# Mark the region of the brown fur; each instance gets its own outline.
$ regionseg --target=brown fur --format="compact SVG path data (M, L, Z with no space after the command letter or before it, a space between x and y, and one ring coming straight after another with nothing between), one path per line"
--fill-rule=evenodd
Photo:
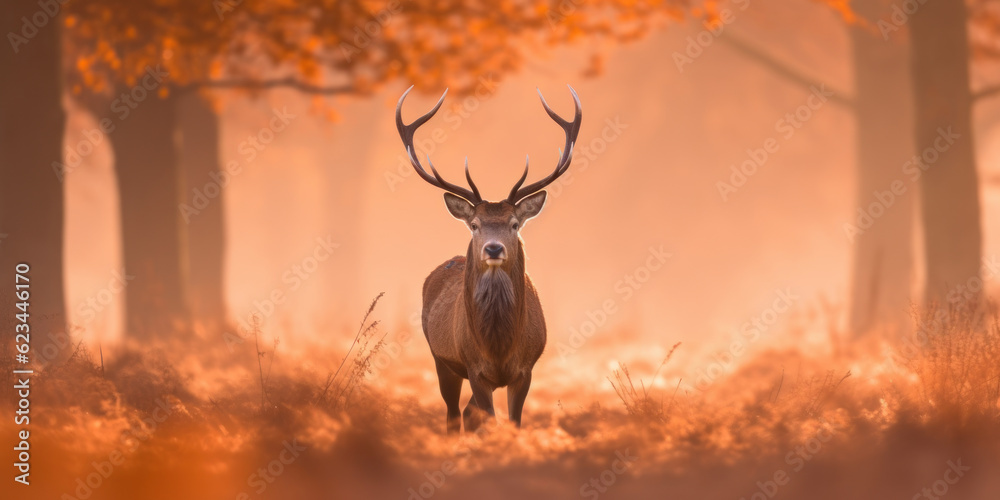
M521 410L530 384L531 370L545 348L546 333L541 304L525 270L523 246L516 229L510 229L511 221L517 220L514 204L481 202L466 217L467 223L476 227L465 257L456 257L437 267L424 282L422 326L436 362L442 394L448 407L449 432L458 431L458 400L463 379L469 379L474 395L465 412L466 431L479 425L474 407L493 416L492 391L500 387L508 387L509 412L514 423L520 425ZM485 242L499 242L505 246L506 258L499 266L490 267L479 254Z
M479 333L489 355L494 359L504 359L511 350L515 337L515 322L518 314L514 286L510 277L502 270L491 268L481 273L472 295L473 311L475 315L469 323L476 325L472 330ZM466 290L470 289L468 280L466 280Z
M432 175L425 170L415 155L414 138L415 131L440 109L447 91L429 112L407 125L402 119L402 105L412 86L398 100L395 116L396 127L415 172L428 183L445 191L444 199L450 213L469 227L472 237L465 260L457 257L438 267L424 282L422 326L435 360L440 389L448 408L448 432L460 431L458 407L463 377L469 380L473 395L464 413L466 431L479 426L478 408L490 416L494 415L492 393L498 387L508 387L508 407L511 421L520 427L523 405L530 385L532 368L544 349L546 334L540 302L524 270L523 246L518 232L528 220L538 215L544 206L547 195L544 189L567 171L582 121L582 107L575 90L569 87L575 106L573 121L559 117L547 104L539 91L544 111L564 130L565 142L555 168L548 176L527 185L528 165L506 199L500 202L484 201L469 172L468 161L464 167L469 189L445 181L431 164Z

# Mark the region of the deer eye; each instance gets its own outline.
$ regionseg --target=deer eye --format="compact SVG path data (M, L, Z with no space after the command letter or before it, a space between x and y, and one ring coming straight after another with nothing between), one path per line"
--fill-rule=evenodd
M512 229L515 231L517 231L519 227L519 223L518 222L514 222L512 225Z
M475 231L476 231L479 229L479 225L475 223L471 223L470 225L472 230Z

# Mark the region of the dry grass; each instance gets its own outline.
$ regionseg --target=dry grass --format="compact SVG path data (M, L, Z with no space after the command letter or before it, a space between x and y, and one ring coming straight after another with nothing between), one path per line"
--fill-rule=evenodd
M553 401L548 410L536 411L519 433L503 425L484 435L449 438L443 435L443 405L426 406L364 383L386 339L373 317L381 294L371 303L349 345L326 375L294 370L295 361L261 350L263 334L256 328L252 355L230 368L227 389L210 394L198 393L196 379L212 369L206 365L191 375L164 353L193 352L176 349L114 355L102 372L98 356L79 345L70 359L33 379L39 418L31 424L41 434L37 442L38 498L61 498L113 451L123 448L122 434L150 435L89 499L232 498L246 490L252 498L311 498L333 490L348 498L406 497L449 461L459 470L434 498L580 498L580 486L610 467L618 452L626 450L640 457L605 496L627 498L659 497L750 498L757 482L788 466L786 457L826 428L834 435L777 498L909 498L937 479L944 461L961 457L984 473L963 481L961 492L948 498L991 498L978 493L1000 491L1000 480L986 472L1000 463L1000 409L998 405L1000 330L996 309L923 311L927 342L900 358L898 372L875 383L863 383L842 367L865 360L809 359L793 353L767 353L747 361L740 370L716 382L711 397L656 382L681 344L674 345L656 369L639 375L622 363L609 379L621 406L594 404L569 410ZM258 495L247 483L251 474L270 463L290 439L305 444L307 453ZM173 409L164 423L150 423L164 403ZM806 367L787 374L782 366L797 362ZM870 470L896 471L869 478ZM0 352L6 372L12 362Z
M662 397L657 401L650 395L650 391L660 372L670 359L681 343L677 342L669 351L655 371L648 387L640 379L640 390L636 389L626 364L619 362L619 369L613 371L614 380L608 379L621 402L630 416L664 422L664 418L676 396L676 389L666 409Z
M996 419L1000 416L1000 321L995 303L985 307L973 307L963 304L950 304L946 306L936 306L915 313L917 329L913 344L917 352L903 358L903 363L919 380L918 389L919 401L929 417L936 416L958 422L981 418Z
M369 320L384 292L374 298L360 323L359 328L348 350L337 369L328 375L324 383L323 388L315 399L316 404L322 405L334 410L346 408L351 397L362 382L364 376L371 373L372 360L380 351L385 344L385 333L372 345L380 322ZM349 358L351 362L348 366L348 370L344 376L340 376Z

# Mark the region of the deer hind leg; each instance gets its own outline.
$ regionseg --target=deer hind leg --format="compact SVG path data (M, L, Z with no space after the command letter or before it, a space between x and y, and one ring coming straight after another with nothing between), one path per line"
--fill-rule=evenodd
M494 418L495 414L492 395L492 390L486 385L470 374L470 385L472 389L473 395L463 413L463 417L466 432L475 432L482 425L485 420Z
M508 400L508 408L510 421L515 424L516 428L521 428L521 417L524 404L529 390L531 379L531 373L529 372L511 381L507 388Z
M465 408L462 414L463 419L466 432L474 431L475 424L473 421L473 412L477 410L475 402L475 394L470 399Z
M460 432L461 426L460 397L462 388L463 378L435 358L435 362L439 381L439 387L443 398L447 407L447 430L448 434L454 434Z

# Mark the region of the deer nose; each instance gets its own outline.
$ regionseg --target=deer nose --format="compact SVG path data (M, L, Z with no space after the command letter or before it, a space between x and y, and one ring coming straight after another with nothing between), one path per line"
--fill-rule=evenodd
M500 259L504 251L504 246L498 243L489 243L484 246L484 251L487 255L489 259Z

